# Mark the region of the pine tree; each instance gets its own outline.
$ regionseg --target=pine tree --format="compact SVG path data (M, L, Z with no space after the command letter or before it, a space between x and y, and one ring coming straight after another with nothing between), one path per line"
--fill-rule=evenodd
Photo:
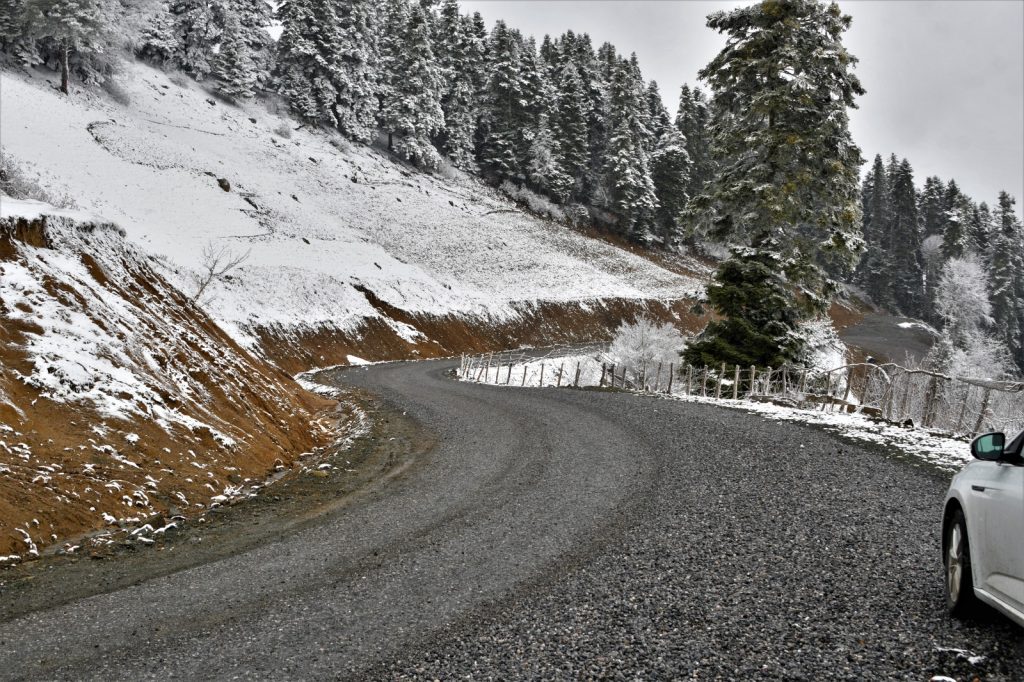
M712 284L707 287L707 301L723 317L710 323L696 340L687 345L683 355L685 361L691 365L716 367L723 362L731 366L779 367L799 359L801 349L799 341L792 331L799 323L802 317L781 275L785 263L777 256L782 246L767 244L768 248L736 248L729 259L723 261L717 270Z
M174 36L175 30L175 24L174 17L168 12L159 12L142 32L137 55L141 58L159 65L171 63L177 50L178 44Z
M277 16L282 25L282 33L279 39L277 63L279 86L281 93L286 99L293 114L303 122L336 124L333 109L338 97L334 82L335 63L339 50L340 39L337 29L340 23L336 13L334 0L287 0L277 9Z
M491 34L488 46L490 72L485 91L485 101L486 111L483 122L483 141L481 159L483 167L498 179L508 179L518 182L525 182L525 173L521 165L520 140L523 125L528 117L525 108L525 88L520 67L521 55L521 46L515 35L503 21L498 21Z
M862 198L863 206L862 231L865 244L865 251L857 271L857 280L864 286L872 300L878 305L891 308L894 303L892 285L893 267L891 245L891 235L889 171L883 163L881 155L876 155L870 173L870 187L863 187Z
M26 38L30 41L47 41L57 56L61 72L61 90L65 95L70 93L71 58L103 50L109 41L109 33L114 29L109 23L111 12L108 0L24 0L22 19Z
M647 106L649 114L649 127L652 138L652 145L657 145L661 138L670 127L673 127L673 122L669 114L664 105L657 82L652 80L648 85L646 93Z
M170 11L174 18L174 30L175 48L173 59L182 70L190 74L198 80L202 80L211 73L215 46L219 43L225 18L225 6L222 0L174 0L170 5Z
M578 201L583 199L586 177L589 165L588 134L588 103L587 94L577 68L573 62L567 60L559 71L551 123L559 164L564 171L573 181L571 196Z
M267 88L271 85L271 75L274 69L276 44L267 30L273 19L273 7L265 0L230 0L230 12L234 14L239 23L243 40L246 45L254 79L254 87Z
M221 93L230 99L243 99L252 97L256 83L256 76L254 67L241 25L237 16L229 13L226 19L219 50L213 62L213 72L215 76L215 87Z
M790 282L801 287L801 305L807 312L824 313L834 286L823 274L822 263L852 265L861 251L859 189L860 152L849 136L847 110L864 91L851 69L857 60L842 46L841 37L852 21L834 4L826 5L810 0L766 0L753 6L709 15L708 26L728 35L728 45L699 75L715 88L714 154L720 163L706 193L692 202L708 234L752 245L757 262L775 261ZM779 346L742 349L757 356L792 355ZM752 323L746 311L730 311L743 317L730 323ZM710 328L704 339L710 344L716 333ZM788 331L796 335L795 324L787 324Z
M927 177L920 197L918 211L922 221L923 236L941 235L945 228L945 217L944 198L946 191L942 181L936 176Z
M1000 192L997 207L994 212L994 227L988 259L988 266L990 285L989 294L995 331L1006 343L1019 369L1024 373L1024 230L1014 212L1015 200L1005 192Z
M557 146L548 123L546 115L541 115L530 143L529 158L527 165L527 179L533 187L553 197L556 201L563 202L569 198L573 188L573 179L562 167L555 151Z
M382 104L381 117L384 129L398 138L393 140L393 150L415 164L430 168L437 168L440 158L430 139L444 129L444 115L440 103L443 84L442 72L434 60L427 11L419 4L412 6L401 42L402 48L395 57L395 70L390 91Z
M890 189L889 216L890 245L893 268L891 276L895 304L904 315L917 317L924 314L924 264L921 249L922 240L917 208L912 166L904 158L889 176Z
M944 218L942 250L943 257L947 259L963 257L967 251L969 243L968 232L968 222L970 214L970 206L969 199L963 195L954 181L950 180L947 186L943 200Z
M711 157L709 152L708 107L706 99L702 91L698 87L691 90L689 86L684 84L681 89L680 98L675 124L686 142L686 149L691 162L690 179L686 190L692 198L702 194L713 174Z
M652 136L649 130L650 119L643 82L639 79L633 61L620 60L613 71L608 93L609 123L613 129L608 145L605 177L611 210L619 217L619 232L634 241L649 242L653 240L658 203L650 170L649 144Z
M651 157L651 175L658 204L656 215L658 230L657 240L668 246L674 246L682 236L682 216L689 198L687 191L689 183L690 161L682 136L673 125L668 125L661 135Z
M457 0L443 0L438 24L436 52L438 64L441 68L445 83L441 103L445 121L445 128L440 136L439 145L455 166L467 170L475 170L474 147L474 135L478 118L477 91L471 59L479 59L472 48L473 37L471 33L472 27L460 14Z

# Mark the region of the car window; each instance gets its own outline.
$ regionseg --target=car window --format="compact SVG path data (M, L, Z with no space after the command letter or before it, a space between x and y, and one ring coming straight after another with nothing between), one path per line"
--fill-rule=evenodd
M1009 454L1016 455L1020 455L1024 454L1022 451L1022 446L1024 446L1024 431L1023 431L1008 445L1007 445L1004 451Z

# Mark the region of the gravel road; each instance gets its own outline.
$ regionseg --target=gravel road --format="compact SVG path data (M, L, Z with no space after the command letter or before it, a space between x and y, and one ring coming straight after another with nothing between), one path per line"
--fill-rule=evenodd
M0 623L0 677L13 679L418 678L869 679L925 680L938 673L961 679L1024 679L1024 639L1020 630L996 615L963 625L944 616L938 551L938 516L947 481L939 474L808 428L772 422L738 411L617 393L550 389L508 389L455 383L442 375L450 361L386 365L333 373L332 380L371 389L435 432L439 445L419 464L348 506L281 539L219 561Z

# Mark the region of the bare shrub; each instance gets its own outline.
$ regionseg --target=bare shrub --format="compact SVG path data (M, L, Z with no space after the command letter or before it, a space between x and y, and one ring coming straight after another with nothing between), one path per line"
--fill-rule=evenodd
M225 279L228 274L242 265L249 257L251 252L237 253L228 246L221 244L215 246L212 242L203 247L199 269L192 274L194 292L190 300L194 304L201 304L209 286L215 282Z
M525 187L516 185L507 180L499 186L499 191L512 200L527 207L533 214L556 221L565 222L567 218L565 211L545 197L538 194Z
M14 199L31 200L40 201L59 208L77 208L76 204L72 198L66 194L58 194L48 189L41 184L39 177L28 170L27 165L20 162L10 154L0 151L0 192Z
M292 129L287 122L283 122L275 128L273 132L275 134L283 139L291 139L293 133Z
M168 78L171 83L181 88L188 88L191 80L188 76L180 72L171 73Z

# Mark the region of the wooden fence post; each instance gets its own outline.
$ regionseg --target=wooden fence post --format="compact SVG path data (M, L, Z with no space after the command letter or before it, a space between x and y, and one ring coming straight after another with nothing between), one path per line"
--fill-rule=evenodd
M670 363L667 393L670 395L672 394L673 381L674 377L674 363Z
M577 363L574 382L574 387L579 387L579 383L581 368L581 364L579 360Z
M514 365L511 361L508 370L508 372L505 384L508 385L510 384L511 376L513 369Z
M610 379L611 387L611 388L615 389L615 375L616 365L613 363L610 368L611 380Z
M983 397L982 405L972 434L973 435L980 433L983 426L984 420L989 408L992 388L986 388Z
M627 367L624 366L623 368L621 380L621 388L625 389L626 385Z
M772 376L773 370L771 366L768 366L763 376L766 377L766 383L764 393L765 396L771 396L771 386Z
M523 375L521 385L521 387L525 387L525 383L527 375L528 366L528 362L527 364L524 364Z
M600 377L599 387L604 387L605 378L606 372L606 363L602 362L601 368L602 370L601 379Z
M721 365L720 372L718 373L715 399L721 399L722 385L724 377L724 373L727 365L723 362Z
M543 387L544 370L545 366L543 362L541 364L540 372L540 376L539 387Z
M556 387L560 387L564 371L564 360L560 365L559 369L556 383Z
M693 366L689 364L687 366L687 381L686 392L687 396L692 395L692 384Z
M752 365L750 367L750 385L748 393L748 397L755 395L756 377L757 371L756 366Z
M707 397L706 392L706 386L708 371L708 367L705 365L702 371L701 376L701 397Z
M733 400L737 400L739 395L740 373L740 368L738 364L737 364L734 371Z
M831 398L831 370L826 375L826 380L825 397L822 401L822 413L826 410L826 397L830 402Z
M656 379L653 391L657 392L660 386L660 376L662 369L662 362L659 362L658 365Z

